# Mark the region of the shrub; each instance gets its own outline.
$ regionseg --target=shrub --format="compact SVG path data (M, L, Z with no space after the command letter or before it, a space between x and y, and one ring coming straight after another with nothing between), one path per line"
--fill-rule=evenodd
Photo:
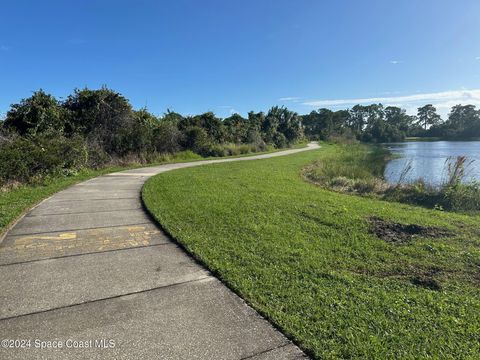
M127 99L120 94L103 86L100 90L96 90L84 89L80 90L76 89L73 95L69 96L63 105L68 110L69 118L68 122L69 126L68 133L80 133L91 139L93 138L106 152L112 155L122 155L129 152L132 147L131 143L132 137L128 136L131 132L136 120L130 104Z
M176 124L171 121L166 120L162 120L154 131L153 140L154 147L158 153L175 153L181 149L181 144L183 140L183 136Z
M251 153L256 152L256 149L254 145L250 144L243 144L238 146L239 152L241 154L247 154Z
M21 100L19 104L13 104L7 114L5 121L5 127L12 129L22 135L29 134L34 134L50 131L58 132L62 133L65 125L65 110L61 108L59 103L53 96L45 93L41 88L39 91L34 92L32 96L26 99Z
M274 134L273 141L275 145L276 148L285 148L287 145L287 140L284 134L278 132Z
M198 126L192 126L185 129L183 143L184 148L193 150L194 152L203 156L209 156L211 149L211 141L206 131L202 128Z
M468 184L457 184L453 186L449 186L444 188L442 192L444 195L444 206L447 210L460 211L480 211L480 183L476 182L473 182Z
M91 139L87 143L87 151L88 155L87 160L87 166L96 169L100 168L106 164L111 162L112 158L103 148L97 141Z
M327 141L331 143L349 145L358 144L359 142L356 138L355 134L349 129L348 129L343 132L339 133L333 133L327 137Z
M173 155L172 158L176 160L195 160L203 158L199 155L195 153L190 150L184 150L186 151L181 151Z
M220 157L226 156L228 155L228 151L222 145L214 144L216 145L211 145L207 153L206 154L207 156Z
M27 137L19 137L10 142L4 143L0 150L0 182L4 185L10 182L32 182L43 178L50 175L66 175L87 165L87 161L88 155L85 143L81 137L66 138L62 136L54 136L39 135Z
M248 143L252 144L254 148L254 152L264 151L267 149L267 145L263 139L259 131L254 129L253 129L248 132L248 138L247 136Z

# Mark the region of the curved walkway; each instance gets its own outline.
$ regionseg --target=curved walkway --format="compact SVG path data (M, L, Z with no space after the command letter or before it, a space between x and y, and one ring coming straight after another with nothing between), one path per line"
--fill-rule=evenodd
M300 359L306 356L265 320L175 244L151 221L142 208L140 196L141 187L148 177L170 170L207 164L237 161L247 161L281 156L318 148L318 144L310 143L308 147L248 157L163 165L114 173L89 180L71 187L52 196L27 213L7 234L0 246L0 339L24 339L24 348L0 348L1 359L202 359L256 359ZM61 349L50 348L41 349L42 344L46 346L63 345Z

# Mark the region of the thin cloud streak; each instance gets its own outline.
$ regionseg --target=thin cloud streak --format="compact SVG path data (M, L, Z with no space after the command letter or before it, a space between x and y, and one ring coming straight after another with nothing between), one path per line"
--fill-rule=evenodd
M474 89L470 90L462 90L448 91L433 93L423 93L403 96L387 97L358 98L352 99L312 100L303 102L302 105L314 107L343 106L362 104L382 103L389 104L400 104L404 106L413 103L449 103L456 102L457 104L462 103L480 104L480 89Z
M283 98L279 98L278 101L283 102L288 102L292 101L293 102L297 102L301 100L301 98L299 97L281 97Z

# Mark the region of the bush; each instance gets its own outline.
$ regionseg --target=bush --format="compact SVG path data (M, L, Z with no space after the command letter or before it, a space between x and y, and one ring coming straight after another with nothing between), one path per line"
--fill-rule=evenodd
M331 143L349 145L358 144L359 142L356 138L356 137L352 130L348 129L346 129L346 130L340 133L333 133L327 137L327 141Z
M238 147L240 154L247 154L251 153L256 152L256 148L254 145L250 144L242 144L244 145L239 145Z
M19 137L9 142L3 144L0 150L0 183L4 185L10 182L33 182L50 175L66 175L87 165L88 154L85 143L81 137L66 138L62 136L54 136L39 135L27 137Z
M447 210L458 211L480 211L480 183L476 182L468 184L456 184L456 185L447 187L442 191L444 195L444 206Z
M92 168L97 169L111 162L113 157L109 155L98 142L94 140L87 141L87 151L88 155L87 166Z
M202 128L198 126L192 126L185 129L183 143L183 147L186 149L190 149L194 151L194 152L203 156L210 156L211 148L211 141L206 131Z
M204 155L213 157L236 156L256 152L256 148L255 145L251 144L235 145L237 144L212 144L209 148Z
M264 140L263 140L259 131L255 130L250 130L247 137L248 141L254 148L254 152L264 151L267 150L267 145Z
M276 132L273 138L273 141L275 145L275 147L279 149L287 147L288 144L285 135L282 133Z
M132 148L131 142L132 138L131 136L135 122L138 121L127 99L120 94L103 86L100 90L96 90L84 89L80 90L76 89L73 95L70 95L64 103L63 107L68 110L69 118L69 127L67 134L78 133L93 139L110 155L123 155L129 152Z
M181 151L173 155L172 158L175 160L197 160L202 158L201 156L195 153L190 150L184 150L186 151Z
M175 153L181 149L181 144L183 140L183 136L176 124L170 121L162 120L157 127L154 132L153 139L154 146L157 152L162 153Z
M228 154L228 152L223 145L215 144L216 145L211 145L210 148L206 154L208 156L216 157L220 157L227 156Z
M18 104L13 104L7 114L5 121L5 127L13 130L22 135L29 134L36 135L34 134L50 131L62 133L65 125L66 111L61 107L59 103L52 95L46 94L42 89L33 93L30 98L24 99Z

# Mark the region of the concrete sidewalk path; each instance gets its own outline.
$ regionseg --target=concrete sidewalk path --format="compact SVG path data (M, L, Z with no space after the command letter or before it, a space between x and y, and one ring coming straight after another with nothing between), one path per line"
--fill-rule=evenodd
M303 353L270 324L168 238L151 220L142 208L140 194L144 182L148 177L170 170L207 164L237 161L248 161L287 155L318 148L315 142L305 148L288 150L255 156L163 165L119 172L95 178L71 187L52 196L27 213L6 235L0 247L0 359L206 359L210 360L247 359L260 360L307 359Z

